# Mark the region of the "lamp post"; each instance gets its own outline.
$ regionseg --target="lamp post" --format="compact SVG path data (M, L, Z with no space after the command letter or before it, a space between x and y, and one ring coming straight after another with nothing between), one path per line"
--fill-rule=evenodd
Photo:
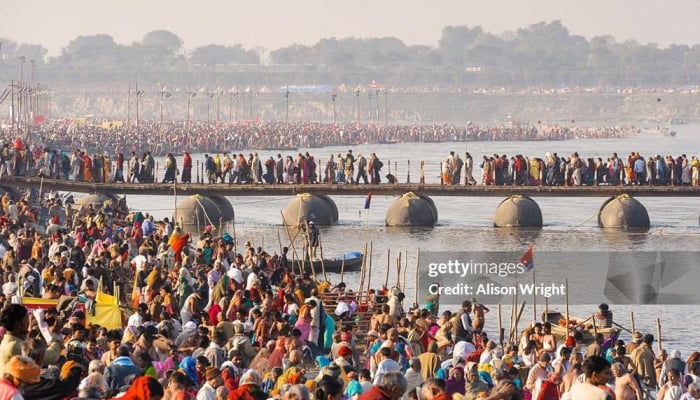
M190 123L190 112L191 102L192 98L196 96L196 92L190 90L186 92L187 104L186 125L186 130L189 131Z
M376 102L376 118L377 124L380 124L380 118L379 103L379 99L380 89L376 89L376 98L375 96Z
M368 123L371 124L372 122L372 100L373 94L371 90L369 91L368 92Z
M246 102L247 92L243 92L242 97L242 112L243 110L242 118L244 122L246 118Z
M130 101L131 89L130 82L128 86L127 99L127 122L126 126L128 131L130 128Z
M22 118L23 120L22 114L24 110L23 107L23 94L24 90L23 71L23 67L26 61L26 56L19 56L20 66L20 79L18 93L18 104L17 108L18 120L18 128L20 132L22 128Z
M336 101L337 95L334 91L331 97L331 98L333 106L333 128L335 131L336 127Z
M34 75L35 71L36 63L34 59L30 59L31 71L31 76L29 88L29 94L28 92L29 100L28 116L33 126L33 119L36 114L35 103L36 97L36 93Z
M139 131L139 100L141 96L145 93L143 90L139 90L138 87L138 83L137 81L135 87L136 107L136 128L137 134Z
M385 122L385 127L388 126L388 112L387 103L388 91L386 90L384 90L384 104Z
M287 85L285 94L286 110L286 116L285 120L286 124L286 128L288 131L289 117L289 94L290 94L289 90L289 86Z
M236 100L235 103L235 122L238 123L238 110L239 94L238 90L236 90L235 95Z
M166 89L165 85L163 85L160 92L161 95L160 100L160 124L162 128L163 118L164 99L171 97L171 93L167 92Z
M222 94L222 91L220 87L218 87L216 93L216 122L217 126L219 125L220 121L220 107L219 109L220 102L220 98Z
M361 123L360 118L360 91L358 87L355 92L356 96L357 110L357 114L356 123L358 130L359 128Z

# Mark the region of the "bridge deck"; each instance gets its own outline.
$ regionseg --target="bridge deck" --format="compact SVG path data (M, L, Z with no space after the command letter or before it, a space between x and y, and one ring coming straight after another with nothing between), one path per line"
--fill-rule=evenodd
M678 186L578 186L574 187L550 186L475 186L428 184L400 184L360 185L341 184L337 185L319 184L294 185L276 184L249 185L207 184L179 184L107 183L95 183L48 179L43 179L36 177L3 177L0 181L0 186L27 188L41 188L44 192L53 191L131 195L171 195L176 191L178 195L254 196L291 196L303 193L334 196L366 196L369 191L376 196L398 196L410 191L426 196L507 197L515 194L539 197L608 197L624 193L634 196L675 197L700 197L700 187Z

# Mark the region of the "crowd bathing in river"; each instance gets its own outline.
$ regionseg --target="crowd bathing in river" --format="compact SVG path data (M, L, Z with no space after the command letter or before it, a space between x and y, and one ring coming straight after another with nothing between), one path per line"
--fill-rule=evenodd
M655 336L635 330L629 343L595 334L593 343L583 346L583 332L593 324L602 330L613 326L612 312L602 303L594 319L577 324L566 338L556 338L549 323L533 323L501 344L487 307L472 298L455 307L439 307L439 298L427 297L412 305L401 288L379 285L358 293L341 281L334 285L294 266L286 247L277 251L248 242L238 244L232 236L209 226L193 237L167 218L157 222L151 215L128 211L118 204L78 207L55 194L37 200L29 191L14 199L9 191L0 198L3 215L0 219L0 309L0 399L120 398L130 400L262 400L270 398L288 400L430 400L517 399L627 400L649 398L688 400L700 398L700 352L654 351ZM698 159L694 156L611 155L606 159L547 153L541 158L518 155L485 155L479 159L448 152L441 165L442 184L527 185L698 185ZM382 183L383 162L374 152L366 156L349 151L318 159L307 153L263 159L256 154L206 154L201 178L210 183ZM0 151L2 175L30 175L95 182L155 182L157 164L151 152L88 152L75 147L32 146L14 138ZM192 182L193 161L187 152L179 163L173 154L166 155L164 181ZM125 313L115 326L101 326L95 319L102 321L104 295L115 295ZM41 221L39 207L47 208L48 222ZM38 309L32 298L49 305Z

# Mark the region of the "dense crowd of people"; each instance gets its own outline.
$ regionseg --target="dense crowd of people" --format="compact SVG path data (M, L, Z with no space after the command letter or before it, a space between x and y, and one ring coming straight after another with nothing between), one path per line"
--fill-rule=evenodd
M269 150L326 147L324 146L388 143L471 141L552 140L606 138L617 138L633 135L636 131L631 127L604 127L600 128L568 127L560 125L521 123L510 123L492 126L440 124L418 125L357 125L353 123L334 124L315 122L252 121L236 123L211 123L196 121L160 122L151 120L142 120L138 125L127 128L123 121L103 122L58 120L30 128L31 143L54 149L84 149L90 153L107 151L111 153L150 150L154 156L162 156L168 153L182 154L186 151L194 153L216 152L225 149L232 151L247 149ZM0 139L7 143L12 141L20 134L7 129L1 132Z
M444 310L436 297L425 298L424 304L409 305L399 287L375 287L362 294L352 291L343 281L335 285L298 271L284 247L279 255L247 242L241 247L227 233L215 236L209 226L195 238L168 219L158 221L146 213L130 213L118 204L89 205L76 209L52 193L46 202L50 218L45 234L17 207L32 207L29 193L14 200L8 192L0 200L5 216L0 222L1 295L0 399L122 398L129 400L191 399L204 400L322 399L385 400L414 399L437 400L506 399L637 400L658 389L660 399L696 399L700 394L700 353L695 352L684 361L678 351L653 353L654 336L635 332L630 343L596 334L591 344L583 343L585 322L574 326L566 339L555 336L549 323L530 324L510 343L502 343L486 333L488 308L473 299L464 301L458 309ZM107 295L114 295L127 310L117 321L110 320L99 302ZM602 331L613 326L612 313L604 303L592 322Z
M173 153L167 153L161 167L149 150L138 154L132 150L130 154L102 152L90 155L87 151L78 149L69 153L40 146L29 147L19 138L12 145L8 143L0 151L0 175L35 176L90 182L129 182L150 183L159 182L159 168L163 170L162 183L176 182L189 183L194 182L240 184L311 184L320 183L381 184L384 164L376 153L370 153L367 157L350 149L346 153L330 154L328 158L319 158L307 152L284 156L282 150L274 156L262 157L257 153L221 153L205 154L203 160L193 160L189 152L185 152L180 163ZM468 151L463 157L453 151L440 164L440 183L447 185L541 185L552 186L637 185L661 186L672 185L697 187L699 183L700 160L694 155L644 155L632 151L626 158L613 153L608 157L585 157L576 152L561 156L554 152L545 152L544 157L500 154L485 155L477 162ZM390 173L383 176L390 183L398 182L396 177Z

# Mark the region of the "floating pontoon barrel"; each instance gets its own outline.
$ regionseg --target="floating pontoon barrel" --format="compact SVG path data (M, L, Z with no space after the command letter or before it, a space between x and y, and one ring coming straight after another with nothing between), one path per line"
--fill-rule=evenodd
M540 208L536 202L527 196L519 195L512 195L501 202L496 210L494 218L494 227L542 227L543 223L542 214Z
M412 192L408 192L397 199L393 202L387 211L385 220L386 226L420 226L433 227L437 222L438 216L437 209L432 199L426 196L418 196Z
M219 209L221 216L223 222L228 222L234 220L234 210L231 203L223 196L209 196L209 198Z
M209 198L198 195L193 195L178 203L176 207L176 215L177 221L186 232L201 234L207 225L214 227L218 227L223 217L219 208L214 201Z
M650 228L650 221L648 213L644 206L634 198L627 194L621 194L607 200L600 209L598 215L598 223L601 228L636 229L646 229Z
M120 203L120 198L116 195L97 193L86 195L77 200L77 207L87 207L91 204L95 210L99 210L105 208L117 209L121 204L122 208L121 212L128 212L125 199L122 198Z
M337 223L338 219L338 210L333 200L327 196L317 196L306 193L297 195L283 211L283 224L291 225L295 226L300 225L308 221L314 221L316 225L332 225Z

